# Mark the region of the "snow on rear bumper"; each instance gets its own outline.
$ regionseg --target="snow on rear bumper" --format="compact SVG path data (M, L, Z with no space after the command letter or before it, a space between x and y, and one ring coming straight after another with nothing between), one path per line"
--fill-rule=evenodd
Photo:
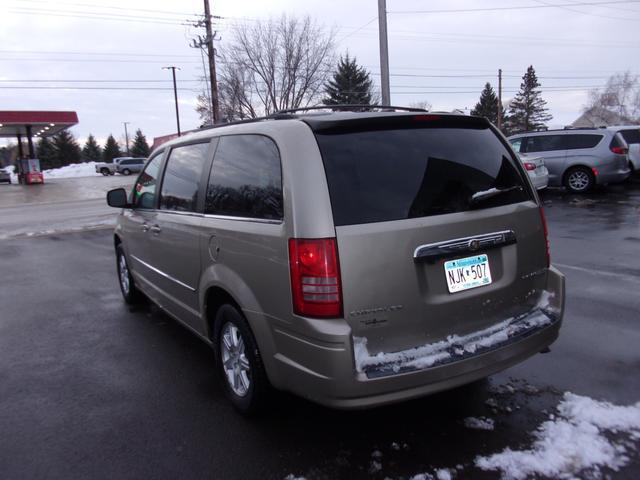
M537 308L524 315L506 320L484 329L473 332L463 336L452 335L441 341L398 352L370 354L367 350L366 338L353 337L355 362L357 371L363 373L370 379L378 378L437 367L464 360L502 348L526 338L555 323L560 321L560 317L550 310Z

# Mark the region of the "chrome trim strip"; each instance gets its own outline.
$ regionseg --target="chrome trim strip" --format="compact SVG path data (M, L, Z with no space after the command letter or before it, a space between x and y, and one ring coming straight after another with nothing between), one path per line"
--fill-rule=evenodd
M132 258L146 267L162 276L194 292L196 291L196 289L176 279L156 268L132 254L130 254L131 258Z
M172 210L162 209L158 209L157 208L156 213L163 213L172 214L202 218L203 214L195 212L178 211Z
M240 221L244 221L256 223L273 224L282 224L283 220L262 219L258 218L245 217L227 216L223 215L207 214L203 214L203 218L208 218L225 220Z
M451 256L462 253L475 253L479 251L515 243L517 242L515 234L512 230L510 230L496 232L454 239L418 246L414 251L413 256L414 262L428 261L432 262L438 259Z

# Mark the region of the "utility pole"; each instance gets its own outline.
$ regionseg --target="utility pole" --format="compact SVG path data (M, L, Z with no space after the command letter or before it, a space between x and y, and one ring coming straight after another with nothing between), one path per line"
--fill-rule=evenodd
M129 144L129 140L128 136L127 125L131 122L123 122L125 131L125 132L126 152L128 157L130 155Z
M205 21L206 37L209 65L209 75L211 86L211 98L213 122L215 125L220 120L219 115L219 104L215 60L215 50L213 45L214 35L212 32L211 18L209 0L204 0Z
M503 122L502 115L502 71L500 68L498 71L498 97L497 124L497 128L502 131L502 120Z
M161 69L172 70L173 84L174 94L175 106L176 116L177 130L178 136L181 136L179 116L178 101L177 93L176 78L175 70L177 69L180 70L180 68L175 66L166 66Z
M379 32L380 56L381 81L382 105L390 105L389 65L388 52L386 6L386 0L378 0L378 10Z

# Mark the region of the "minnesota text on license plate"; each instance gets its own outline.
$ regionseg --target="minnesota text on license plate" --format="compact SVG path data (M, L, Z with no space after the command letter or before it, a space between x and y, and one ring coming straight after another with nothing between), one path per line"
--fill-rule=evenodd
M484 254L445 262L444 265L446 279L449 292L452 293L491 284L492 280L487 255Z

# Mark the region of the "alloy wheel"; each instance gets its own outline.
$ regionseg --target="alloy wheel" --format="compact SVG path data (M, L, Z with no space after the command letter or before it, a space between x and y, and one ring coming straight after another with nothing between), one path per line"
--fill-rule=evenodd
M251 371L249 362L245 353L245 346L244 341L238 329L233 323L228 322L223 325L220 346L222 365L228 385L235 394L241 397L247 396L251 383Z
M589 175L584 171L580 170L576 170L569 175L567 181L570 187L575 191L583 191L587 189L591 181Z
M129 274L127 265L125 257L121 254L119 257L119 274L120 284L124 294L127 295L129 294L130 286Z

